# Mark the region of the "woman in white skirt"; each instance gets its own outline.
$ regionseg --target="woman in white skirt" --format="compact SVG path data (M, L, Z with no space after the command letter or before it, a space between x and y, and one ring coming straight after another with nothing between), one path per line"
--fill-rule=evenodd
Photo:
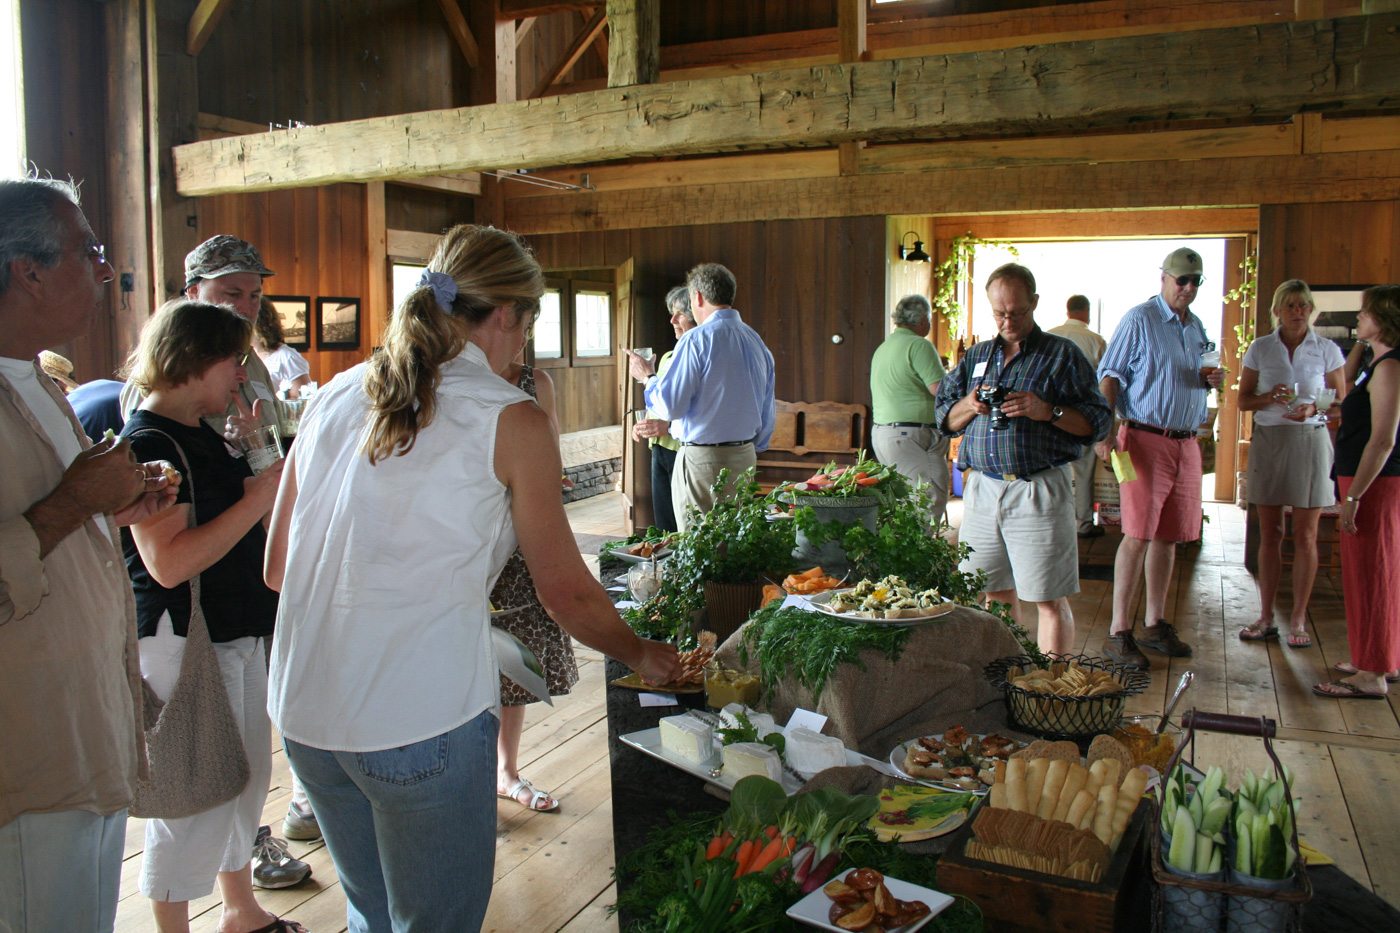
M1245 642L1278 639L1274 608L1281 574L1285 507L1292 508L1293 600L1286 643L1295 649L1312 646L1306 627L1308 604L1317 568L1317 531L1321 509L1336 503L1331 477L1332 447L1326 423L1337 418L1345 389L1342 352L1332 341L1319 337L1310 327L1316 315L1312 293L1305 282L1293 278L1279 285L1270 308L1276 330L1253 341L1244 357L1239 389L1240 409L1255 412L1246 486L1249 503L1256 508L1260 530L1257 581L1261 605L1259 618L1238 633Z

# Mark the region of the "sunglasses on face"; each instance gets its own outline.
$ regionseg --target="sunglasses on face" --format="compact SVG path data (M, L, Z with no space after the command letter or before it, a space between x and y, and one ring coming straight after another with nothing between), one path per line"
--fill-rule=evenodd
M1181 275L1173 278L1178 287L1185 287L1189 286L1198 287L1204 282L1204 275Z

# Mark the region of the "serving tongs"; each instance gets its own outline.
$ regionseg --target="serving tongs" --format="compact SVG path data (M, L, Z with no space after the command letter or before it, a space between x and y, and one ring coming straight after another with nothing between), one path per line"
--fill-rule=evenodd
M1155 732L1160 735L1165 731L1171 715L1194 680L1194 672L1188 670L1182 674L1174 691L1162 715Z

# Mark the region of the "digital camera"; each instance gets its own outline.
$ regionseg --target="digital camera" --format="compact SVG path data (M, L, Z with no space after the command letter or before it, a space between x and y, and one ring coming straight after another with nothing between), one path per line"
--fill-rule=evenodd
M989 416L991 420L990 429L995 430L1005 430L1009 428L1009 420L1001 408L1006 399L1006 390L998 385L990 385L982 384L977 387L976 392L977 400L989 406L991 410Z

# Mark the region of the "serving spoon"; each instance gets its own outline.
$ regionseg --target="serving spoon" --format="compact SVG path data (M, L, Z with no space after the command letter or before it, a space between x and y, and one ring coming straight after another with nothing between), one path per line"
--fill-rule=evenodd
M1162 734L1165 730L1170 717L1194 679L1194 672L1189 670L1183 673L1169 702L1166 707L1156 730L1156 734Z

